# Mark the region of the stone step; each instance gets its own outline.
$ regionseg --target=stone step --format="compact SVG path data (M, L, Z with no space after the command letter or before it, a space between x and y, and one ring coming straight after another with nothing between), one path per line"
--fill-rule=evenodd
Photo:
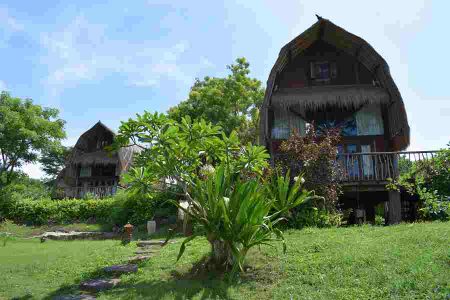
M113 288L114 287L120 283L120 279L115 278L113 279L94 279L83 282L80 285L80 289L82 290L94 292L98 292Z
M157 254L158 252L158 251L147 249L143 250L136 250L135 253L137 255L146 255Z
M149 255L136 255L138 256L131 257L127 260L131 263L137 263L142 262L151 258L153 256Z
M138 268L139 267L135 264L125 264L121 265L115 265L103 268L106 273L118 275L122 274L133 273L137 272Z
M164 245L164 241L139 241L135 244L139 247L154 246L162 246Z
M83 294L79 294L81 295L64 295L56 296L51 300L94 300L97 298L91 295Z

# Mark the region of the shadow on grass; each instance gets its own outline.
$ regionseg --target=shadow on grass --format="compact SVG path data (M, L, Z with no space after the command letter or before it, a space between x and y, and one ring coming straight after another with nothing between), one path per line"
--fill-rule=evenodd
M229 282L224 274L216 271L212 271L207 269L208 256L204 256L201 260L196 263L187 271L182 273L176 270L172 270L167 280L150 279L127 283L120 285L109 293L115 297L120 298L129 298L160 299L169 294L173 299L190 299L196 296L200 299L230 299L228 292L229 287L237 283Z
M58 289L44 297L43 299L47 300L56 299L59 297L69 295L76 295L87 294L91 295L95 294L93 293L82 292L79 288L79 286L81 282L93 279L102 278L108 278L107 274L104 272L103 267L101 267L96 270L86 274L83 276L78 280L72 284L68 284L60 286Z
M104 295L112 298L127 299L160 299L169 296L174 299L190 299L194 297L201 299L231 299L229 293L229 289L246 283L256 281L264 285L272 285L274 279L273 274L266 263L264 267L245 267L247 272L241 275L239 279L229 280L228 276L222 272L214 271L207 268L208 255L205 255L202 259L193 265L189 270L182 272L175 270L170 271L167 279L149 278L124 279L124 282L112 289L104 292ZM53 299L58 296L67 295L76 295L82 293L78 290L79 282L73 285L63 286L43 299ZM102 268L83 277L84 280L99 278L107 278Z

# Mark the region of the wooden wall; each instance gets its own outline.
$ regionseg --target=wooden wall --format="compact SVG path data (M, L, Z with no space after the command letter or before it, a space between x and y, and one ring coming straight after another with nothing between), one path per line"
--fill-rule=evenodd
M277 83L280 88L297 88L315 85L323 85L310 79L310 62L315 61L324 61L335 62L337 67L337 76L328 83L328 85L341 85L364 84L372 84L373 76L369 70L363 66L352 56L337 50L332 46L322 41L317 41L301 55L298 56L292 60L280 75Z

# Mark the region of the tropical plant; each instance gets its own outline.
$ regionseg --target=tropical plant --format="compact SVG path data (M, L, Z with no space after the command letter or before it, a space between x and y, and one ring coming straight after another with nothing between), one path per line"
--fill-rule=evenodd
M200 230L184 240L180 248L178 259L183 255L187 245L191 240L200 235L205 235L211 246L211 263L217 268L231 269L233 274L239 271L243 271L243 267L246 255L251 248L265 244L269 246L271 241L282 241L284 251L286 247L282 231L274 226L284 219L282 214L315 196L311 192L301 191L301 182L297 181L294 185L289 184L289 176L274 176L272 182L263 185L261 178L244 179L238 174L229 169L227 165L221 165L205 180L197 179L195 183L191 188L190 199L188 207L182 205L178 202L172 202L186 213L189 217L200 225Z
M130 120L121 125L114 147L137 145L143 150L135 159L135 168L124 177L126 183L136 192L150 196L156 190L171 190L184 197L186 202L170 201L175 205L198 227L193 236L188 237L181 245L178 259L182 256L188 242L199 235L205 235L211 245L211 265L235 272L243 270L243 263L248 250L255 246L268 243L273 240L283 240L281 232L275 226L287 211L312 197L312 193L300 192L301 181L293 185L289 185L289 175L282 179L276 178L276 183L263 181L264 173L268 167L268 154L262 146L242 145L237 134L233 131L227 136L221 128L203 120L192 121L189 117L182 118L180 123L160 114L145 113L137 116L137 120Z
M184 196L189 197L189 187L194 183L196 178L204 175L205 167L226 163L232 171L250 177L261 173L267 165L268 154L263 147L249 144L242 146L237 134L233 132L228 136L223 133L221 128L203 120L192 121L190 117L182 118L181 122L175 121L162 114L146 112L142 115L137 115L136 120L130 120L122 123L113 148L124 147L137 144L142 150L135 160L134 167L123 179L125 183L129 185L131 189L137 189L137 192L150 195L153 190L166 190L170 187L176 187L175 191L180 191Z

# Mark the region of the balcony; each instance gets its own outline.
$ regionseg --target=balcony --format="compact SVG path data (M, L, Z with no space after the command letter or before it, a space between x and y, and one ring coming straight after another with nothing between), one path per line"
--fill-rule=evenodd
M341 169L341 182L345 185L349 185L365 183L376 183L383 184L387 182L388 178L396 179L401 172L399 162L401 159L406 165L410 162L430 160L434 158L438 151L405 151L403 152L382 152L360 153L350 153L338 154L337 161Z
M111 196L115 194L117 190L117 186L115 185L110 185L108 186L85 187L75 187L65 188L64 192L64 196L66 197L75 198L83 198L83 197L88 195L92 196L96 198L102 198Z

